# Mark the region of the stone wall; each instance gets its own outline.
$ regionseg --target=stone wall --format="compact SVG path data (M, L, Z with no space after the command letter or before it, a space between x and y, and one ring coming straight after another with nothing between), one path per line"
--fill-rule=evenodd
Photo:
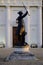
M0 5L6 5L17 6L23 6L22 2L25 2L23 3L27 6L42 6L42 0L0 0Z

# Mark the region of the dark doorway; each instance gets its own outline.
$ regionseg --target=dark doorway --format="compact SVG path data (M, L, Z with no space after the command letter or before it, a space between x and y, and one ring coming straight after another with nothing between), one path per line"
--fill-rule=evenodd
M17 27L13 27L13 48L15 46L18 41L18 36L16 34Z
M18 37L16 34L17 27L13 27L13 47L16 46L18 42L19 42ZM21 43L22 41L22 36L20 41ZM25 39L24 38L24 40L25 40Z

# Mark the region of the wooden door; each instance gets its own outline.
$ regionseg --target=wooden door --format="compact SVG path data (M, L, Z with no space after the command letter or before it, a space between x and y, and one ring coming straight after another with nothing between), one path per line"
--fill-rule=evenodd
M18 41L18 36L16 34L17 27L13 27L13 48L15 46Z

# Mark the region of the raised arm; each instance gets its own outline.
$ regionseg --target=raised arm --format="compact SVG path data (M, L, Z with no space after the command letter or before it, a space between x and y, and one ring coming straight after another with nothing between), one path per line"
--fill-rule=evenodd
M26 11L26 13L21 17L24 18L28 13L28 11Z

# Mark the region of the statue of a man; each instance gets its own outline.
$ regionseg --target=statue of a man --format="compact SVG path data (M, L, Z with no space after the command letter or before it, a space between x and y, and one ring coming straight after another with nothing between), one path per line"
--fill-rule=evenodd
M16 35L18 35L18 39L20 42L21 38L22 38L22 43L24 43L24 39L25 33L24 31L22 35L20 34L21 28L23 28L23 19L28 13L28 12L27 10L25 14L24 15L22 11L19 11L18 13L19 15L16 20L18 21L17 24L18 22L17 32L16 30ZM24 30L25 29L23 29L23 30ZM22 37L21 37L21 36L22 36Z

